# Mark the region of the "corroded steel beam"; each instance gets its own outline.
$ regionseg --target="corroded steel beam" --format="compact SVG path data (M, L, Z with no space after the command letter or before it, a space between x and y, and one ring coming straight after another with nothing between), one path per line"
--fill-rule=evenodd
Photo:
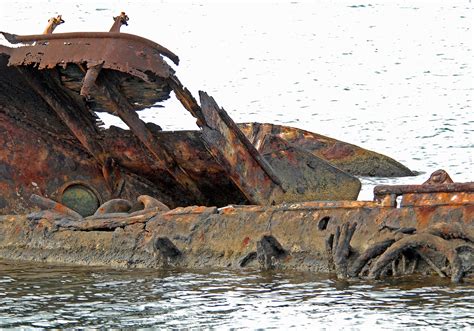
M426 183L419 185L379 185L374 188L374 198L380 201L388 200L394 201L396 197L401 196L400 206L422 206L427 207L433 205L438 205L442 203L453 206L455 205L464 204L474 200L474 182L462 183L451 183L439 184Z
M174 75L169 78L168 82L174 92L177 98L181 103L185 109L193 115L198 121L197 123L199 127L205 123L204 115L200 106L192 95L190 91L182 85L178 78Z
M251 203L258 204L270 204L275 202L275 196L280 196L286 191L281 185L281 181L278 176L268 163L263 157L248 140L224 110L219 107L212 97L201 91L200 93L201 107L205 122L201 124L202 136L207 146L209 151L226 170L229 176Z
M154 157L156 163L167 171L172 178L175 179L178 184L182 186L185 191L190 191L198 202L203 204L207 202L194 181L176 161L170 153L162 146L158 142L145 124L138 116L136 112L132 110L132 106L128 102L126 98L118 90L116 86L112 84L113 78L109 79L102 74L96 83L101 92L112 101L112 112L118 115L127 125L142 143L151 153Z
M441 193L474 192L474 182L468 182L466 183L459 183L437 184L406 185L379 185L374 188L374 196L380 196L390 194L402 195L408 193Z
M90 93L91 89L95 87L95 83L100 72L103 66L103 63L99 63L88 67L87 71L84 76L82 86L80 91L80 95L90 99ZM120 16L114 17L114 22L109 31L110 32L120 32L121 25L128 25L128 21L129 19L125 12L121 12Z

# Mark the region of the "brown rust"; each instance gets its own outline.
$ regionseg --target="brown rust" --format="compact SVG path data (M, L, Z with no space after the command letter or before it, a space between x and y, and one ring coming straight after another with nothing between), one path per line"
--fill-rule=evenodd
M279 197L274 198L277 203L286 202L318 200L356 200L361 187L360 181L356 178L338 169L324 160L317 157L313 154L290 143L275 135L266 135L261 145L260 149L262 154L272 167L281 177L287 191Z
M474 257L469 250L472 244L458 235L459 231L472 233L473 209L467 205L451 206L443 204L430 206L434 209L426 224L427 228L420 227L416 206L395 208L381 205L376 202L358 202L358 206L344 202L314 202L272 206L237 206L220 209L203 207L180 208L166 212L154 211L143 211L141 215L88 217L85 223L58 218L43 219L33 223L20 216L0 217L0 256L26 260L44 259L48 261L118 266L163 268L169 266L168 261L153 253L157 238L168 238L180 255L171 265L190 268L251 268L305 270L329 272L331 260L339 263L338 273L351 273L356 277L368 272L370 276L380 276L385 266L391 266L391 274L399 276L411 272L421 273L432 272L434 267L442 269L443 258L447 256L451 262L451 268L444 271L455 281L472 278L472 265ZM326 249L326 238L333 236L331 247L335 255L331 258ZM455 234L442 239L433 230ZM402 227L415 229L407 234L393 230ZM432 262L432 267L415 252L419 250ZM441 225L440 220L449 219L449 225ZM319 226L320 220L326 220L325 226ZM380 223L388 226L380 231ZM465 219L471 220L468 224L464 224Z
M114 43L113 46L128 45L129 48L138 49L143 48L143 51L151 52L157 55L161 54L167 57L177 65L179 64L179 57L169 50L162 46L145 38L131 34L116 32L78 32L60 33L44 35L17 35L0 31L9 42L13 44L21 43L36 42L40 45L47 46L51 48L27 48L34 53L37 49L47 49L59 52L57 55L50 54L51 57L59 57L61 54L61 49L68 50L63 54L71 54L69 47L58 47L62 43L68 46L78 43L87 47L79 54L87 54L95 48L89 46L93 46L97 47L105 41L108 43ZM122 50L120 55L128 54L120 47L116 48ZM145 53L140 53L139 50L136 54L141 55L142 59ZM64 57L63 62L77 62L75 61L69 61ZM41 65L46 67L48 62L46 61ZM19 53L12 52L19 56L23 51ZM98 54L98 52L93 52L89 54ZM44 59L48 59L47 55Z
M63 92L58 81L58 78L53 76L50 72L45 73L42 80L32 72L30 68L19 67L18 69L24 77L33 90L35 90L44 100L70 130L71 132L97 161L100 165L104 163L104 150L98 142L98 138L99 132L95 125L96 118L73 96Z
M263 139L266 135L276 135L290 143L308 151L320 158L328 161L333 165L346 172L356 176L397 177L415 175L408 168L393 159L375 152L364 149L352 144L347 143L322 135L304 130L290 127L266 123L244 123L239 125L240 128L253 144L260 150Z
M385 185L379 185L374 188L374 195L376 199L381 200L389 196L398 196L403 195L401 202L401 206L428 206L434 204L439 204L443 203L451 205L464 204L470 203L474 198L474 183L470 182L466 183L455 183L449 182L445 184L435 184L427 183L419 185L395 185L391 186Z
M103 66L103 63L98 63L98 64L90 66L84 76L81 89L80 91L80 95L86 97L89 101L91 98L91 90L95 87L95 83L98 77ZM128 21L129 19L125 12L121 12L120 16L114 17L114 22L109 32L120 32L121 25L128 25Z
M226 170L232 180L236 185L245 195L249 202L256 204L268 204L273 202L273 195L283 194L284 190L281 186L281 181L267 162L254 148L223 109L219 107L212 97L210 97L204 92L200 92L201 105L205 121L201 128L203 132L203 138L210 152Z
M121 12L119 16L113 17L114 23L110 29L109 32L120 32L120 29L122 25L128 25L129 18L126 14L125 12Z
M118 115L128 126L141 142L151 153L155 159L154 161L158 163L164 162L164 167L173 179L186 190L192 193L198 203L205 204L206 202L205 198L194 181L176 161L171 153L166 150L164 146L160 146L159 142L155 139L152 133L134 111L130 110L132 107L116 87L109 82L106 77L101 77L97 84L101 90L113 103L112 111Z
M445 170L439 169L431 174L429 179L423 183L424 185L429 184L446 184L453 183L453 181L449 175Z

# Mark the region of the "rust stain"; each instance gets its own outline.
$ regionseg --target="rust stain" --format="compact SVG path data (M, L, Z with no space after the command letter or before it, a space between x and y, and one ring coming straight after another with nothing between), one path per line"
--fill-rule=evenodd
M242 250L247 247L251 239L249 238L251 237L245 237L242 242L241 247L240 246L241 250Z
M341 143L336 143L321 153L327 160L340 159L350 157L354 155L355 153L354 149L349 145Z
M423 206L425 207L420 207L414 208L414 211L416 215L417 222L418 228L422 229L426 228L429 224L429 222L433 219L433 215L437 212L437 207L435 206Z

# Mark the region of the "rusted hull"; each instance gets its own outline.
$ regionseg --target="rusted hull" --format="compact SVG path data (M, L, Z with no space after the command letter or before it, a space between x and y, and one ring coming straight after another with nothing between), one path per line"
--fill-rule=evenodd
M216 104L203 110L201 105L208 105L212 98L202 92L200 106L174 75L174 71L161 57L166 56L177 61L177 57L160 45L136 36L114 32L110 33L79 33L24 36L5 35L13 42L35 42L33 44L16 48L0 47L0 140L6 148L0 152L0 175L4 192L0 200L0 213L26 212L31 209L28 198L33 192L62 202L62 192L70 185L82 185L96 196L97 203L119 197L134 200L141 194L150 194L172 207L191 205L264 204L313 200L333 200L356 199L360 188L360 181L320 156L328 154L333 162L343 159L345 165L358 162L380 168L381 162L368 162L367 156L376 154L347 144L301 130L265 124L235 124L225 111ZM172 89L187 110L196 117L202 130L170 133L161 132L157 125L142 122L135 112L167 99ZM94 111L105 111L117 115L129 126L130 130L102 129ZM346 153L328 153L328 150L341 150L340 146L353 157L348 159Z
M116 267L151 268L183 267L187 268L286 269L328 273L339 272L334 266L338 255L332 250L334 243L328 247L328 240L335 241L334 235L343 240L345 224L356 224L347 255L347 273L353 272L355 276L372 276L376 278L389 275L398 276L409 273L433 273L440 272L440 276L455 278L461 272L460 280L473 278L474 213L473 192L469 202L456 205L419 205L397 208L377 202L312 202L281 205L271 207L255 206L230 206L220 209L213 207L186 207L164 212L145 212L137 216L87 219L79 223L45 214L41 217L21 215L0 217L0 257L12 259L90 265L104 265ZM381 253L371 262L359 268L366 267L365 273L357 268L363 255L381 243L389 242L388 254L405 241L411 241L395 258ZM379 259L389 260L383 270L377 273ZM424 239L436 243L430 246ZM451 251L457 253L455 257L449 255Z
M422 272L434 272L455 282L472 277L474 257L474 183L454 183L446 172L438 170L422 185L376 187L373 202L356 200L361 184L353 175L394 176L413 175L410 171L390 158L326 137L302 130L267 124L236 124L211 96L200 91L200 105L179 81L163 55L178 63L178 57L158 44L137 36L119 33L120 25L127 24L128 15L115 16L111 32L52 34L55 27L65 22L60 16L51 19L44 35L19 36L2 33L11 43L28 43L18 48L0 47L0 162L0 214L18 214L14 216L0 216L0 258L94 265L158 268L176 267L195 268L232 268L289 269L336 273L339 278L358 277L376 278ZM164 132L156 125L142 122L136 112L169 98L171 90L197 121L200 131ZM101 129L95 111L106 111L120 117L131 130Z
M17 98L13 90L21 87L22 81L18 81L18 86L10 83L11 91L1 96L2 102L0 106L0 139L4 147L0 152L0 172L2 191L0 202L0 214L28 212L33 207L28 200L31 193L39 193L60 201L59 192L63 186L75 181L83 181L93 187L99 194L101 202L112 198L113 193L108 188L100 166L93 157L64 127L56 116L50 112L39 97L30 91L30 96L23 98ZM122 197L134 200L141 193L155 196L172 207L199 204L223 206L229 204L244 204L249 203L246 198L229 179L225 170L212 156L207 150L202 140L200 131L163 132L156 129L152 131L160 146L166 146L172 153L174 159L198 185L206 197L206 201L199 201L193 196L174 185L167 172L168 163L157 163L130 131L116 128L101 131L100 142L107 147L108 156L114 159L121 165L123 177L129 178L122 192ZM272 163L272 152L278 153L279 149L267 148L262 154ZM8 75L2 87L7 86ZM241 128L247 124L238 124ZM36 114L31 114L33 108Z

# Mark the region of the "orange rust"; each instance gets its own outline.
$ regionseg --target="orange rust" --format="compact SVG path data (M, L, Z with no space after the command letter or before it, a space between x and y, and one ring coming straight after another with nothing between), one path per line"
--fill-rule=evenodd
M433 215L437 210L437 206L422 206L424 207L420 207L414 208L415 215L416 213L417 224L420 229L423 229L427 227L432 219Z
M228 206L221 208L220 211L221 214L231 214L235 212L235 208L232 206Z
M471 205L466 205L464 211L465 209L464 216L464 223L467 224L471 224L474 220L474 204L469 204Z
M289 210L294 210L303 209L301 210L310 209L329 209L340 208L344 209L361 208L374 208L383 206L380 203L371 201L306 201L308 202L295 203L282 206Z
M206 211L207 207L205 206L199 206L195 207L192 211L194 213L202 213Z
M455 205L460 204L468 204L474 201L474 192L440 192L438 193L412 193L404 194L402 200L401 204L404 206L424 206L428 205L441 204Z
M249 238L251 237L246 236L248 237L246 237L243 239L241 247L240 246L241 250L242 250L247 247L251 239Z

